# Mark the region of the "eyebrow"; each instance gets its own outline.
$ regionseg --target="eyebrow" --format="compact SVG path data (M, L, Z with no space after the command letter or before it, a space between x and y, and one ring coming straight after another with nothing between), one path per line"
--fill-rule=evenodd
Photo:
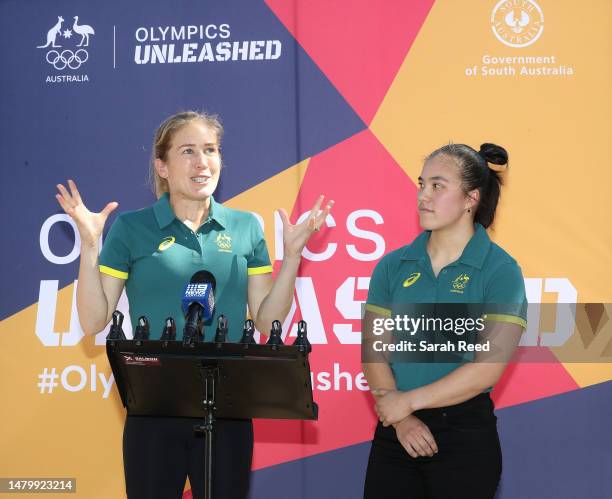
M178 148L187 147L197 147L197 144L183 144L177 147L180 147ZM216 143L205 143L204 146L218 146L218 144Z
M432 176L434 177L430 177L429 180L440 180L446 182L448 182L448 179L444 177L440 176ZM418 180L419 182L423 182L425 180L420 176L419 175Z

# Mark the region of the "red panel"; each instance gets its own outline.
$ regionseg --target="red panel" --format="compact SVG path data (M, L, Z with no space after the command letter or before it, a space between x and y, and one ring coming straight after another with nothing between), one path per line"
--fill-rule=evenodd
M342 344L334 331L335 324L352 324L353 337L360 341L360 318L345 319L346 307L338 306L337 290L350 278L368 278L380 256L364 261L351 257L346 245L352 245L361 253L373 253L376 247L375 242L356 235L356 230L348 227L351 216L360 215L354 224L358 229L376 234L384 241L384 253L410 242L419 231L416 215L416 187L370 131L366 130L312 158L291 218L294 223L301 213L307 211L318 195L322 193L337 202L332 212L336 225L315 235L308 246L311 252L322 252L331 244L336 244L336 251L329 259L317 262L302 260L299 276L312 278L319 310L325 328L324 335L326 344L314 344L310 360L313 373L329 372L333 374L335 363L337 372L350 373L352 389L347 389L347 374L338 378L339 390L329 390L314 389L315 400L320 406L319 420L315 422L299 422L257 421L255 427L256 442L254 468L265 467L369 440L372 436L375 422L370 394L355 388L355 376L361 372L360 345ZM351 298L356 301L365 301L367 294L367 284L364 289L350 288ZM383 224L376 224L373 213L382 217ZM300 320L303 308L295 314L294 321Z
M369 125L433 4L433 0L354 0L348 1L320 0L297 1L279 0L266 0L266 2L304 49L364 121Z
M536 358L539 362L528 362L510 363L500 380L495 387L492 395L497 409L509 406L520 404L563 393L580 388L564 367L556 359L547 348L530 347L528 353L530 358Z

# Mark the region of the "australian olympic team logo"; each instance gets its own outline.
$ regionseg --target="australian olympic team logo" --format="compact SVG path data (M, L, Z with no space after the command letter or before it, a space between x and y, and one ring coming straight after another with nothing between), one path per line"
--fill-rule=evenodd
M61 71L67 68L74 70L79 69L89 58L89 52L83 47L89 47L90 36L95 34L94 30L91 26L84 24L79 24L79 17L74 15L72 29L66 28L62 30L62 25L65 19L61 16L58 16L57 23L48 30L46 38L46 43L36 48L48 49L45 58L48 63L53 66L56 70ZM79 43L69 48L64 48L62 44L74 37L81 36ZM60 41L62 37L65 41Z
M519 48L526 47L532 44L538 40L542 33L544 28L544 16L542 11L538 4L533 0L500 0L495 6L491 15L491 27L494 34L499 41L508 46Z
M218 250L221 251L227 252L231 252L232 247L231 238L229 235L225 234L219 234L216 239L215 241L218 247Z
M470 278L467 274L463 273L459 275L452 281L452 287L451 292L457 292L462 294L470 279Z

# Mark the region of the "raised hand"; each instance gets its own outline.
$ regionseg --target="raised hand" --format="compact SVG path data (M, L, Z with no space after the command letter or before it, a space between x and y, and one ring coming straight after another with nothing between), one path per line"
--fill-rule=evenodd
M98 213L91 212L84 204L74 181L68 179L68 184L70 192L61 184L57 185L59 193L55 196L63 210L75 221L78 229L82 244L94 246L98 241L102 234L105 223L111 212L117 208L118 202L109 202L102 211Z
M287 213L284 209L279 209L279 213L283 224L283 232L284 254L291 256L300 256L312 233L319 230L334 204L333 200L329 201L323 210L320 209L324 199L322 194L317 200L312 209L308 218L301 223L294 225L290 223Z

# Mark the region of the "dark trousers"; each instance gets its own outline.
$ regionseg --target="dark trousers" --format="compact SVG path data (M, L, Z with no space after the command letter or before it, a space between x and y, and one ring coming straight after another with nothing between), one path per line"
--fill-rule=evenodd
M194 499L204 499L204 465L205 439L203 435L194 433L193 427L200 420L188 418L141 417L127 416L125 424L123 438L123 451L126 491L129 499L180 499L183 493L186 477L189 477ZM215 423L213 439L213 492L215 499L244 499L248 496L253 447L253 429L251 420L218 419Z
M392 426L385 428L379 423L376 429L369 458L365 486L364 499L493 499L498 486L502 469L502 458L493 403L487 392L459 404L441 408L417 411L413 413L428 426L437 443L438 453L431 457L411 457L401 445Z

